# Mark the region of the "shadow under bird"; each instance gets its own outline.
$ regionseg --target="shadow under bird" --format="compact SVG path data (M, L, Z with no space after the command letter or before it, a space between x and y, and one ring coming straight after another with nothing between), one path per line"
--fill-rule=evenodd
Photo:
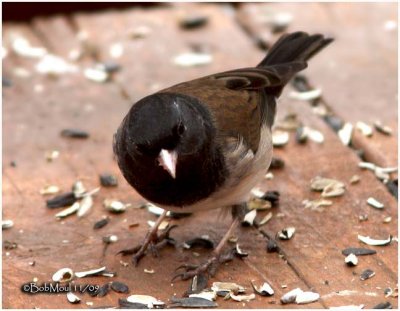
M147 235L143 243L127 252L133 253L133 260L135 264L144 256L149 246L154 250L168 234L158 235L157 230L167 211L180 212L193 212L216 208L231 209L233 220L229 229L213 252L209 260L198 266L187 265L179 277L186 279L199 274L214 274L218 265L228 258L222 252L223 246L244 215L251 189L264 178L272 158L272 143L271 130L276 112L276 100L289 80L298 72L306 68L308 60L333 40L318 34L310 35L301 31L284 35L273 45L264 59L255 67L238 69L215 74L175 85L143 98L131 107L114 137L114 150L121 172L132 187L147 200L165 209L154 226Z

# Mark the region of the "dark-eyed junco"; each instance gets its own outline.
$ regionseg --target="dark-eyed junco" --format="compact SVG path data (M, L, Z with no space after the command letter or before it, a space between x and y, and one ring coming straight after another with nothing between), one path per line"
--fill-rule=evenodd
M196 269L185 272L180 276L184 279L200 273L214 271L211 267L220 261L222 247L239 222L238 218L249 197L251 189L262 180L270 164L272 156L271 128L273 124L276 110L276 99L281 93L283 88L296 73L307 67L307 60L333 40L318 34L312 36L302 31L284 35L273 45L266 57L255 67L232 70L181 83L148 96L134 104L122 122L114 138L114 151L120 168L127 181L146 199L169 211L180 212L194 212L202 210L218 208L232 208L234 219L229 230L215 250L212 258ZM157 227L167 212L164 212L146 238L143 244L135 249L134 259L135 263L144 255L149 244L157 241Z

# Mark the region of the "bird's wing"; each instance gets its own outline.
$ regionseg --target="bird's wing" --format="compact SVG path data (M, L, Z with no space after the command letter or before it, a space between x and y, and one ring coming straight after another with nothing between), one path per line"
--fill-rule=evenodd
M273 66L266 68L246 68L224 72L208 76L176 85L161 91L185 94L196 98L208 108L217 123L218 135L221 139L233 138L243 142L254 154L258 150L261 126L266 123L270 127L272 122L275 112L275 99L273 95L269 96L269 90L273 93L274 88L278 88L287 82L286 77L294 71L306 66L304 62L292 62L294 63L282 64Z

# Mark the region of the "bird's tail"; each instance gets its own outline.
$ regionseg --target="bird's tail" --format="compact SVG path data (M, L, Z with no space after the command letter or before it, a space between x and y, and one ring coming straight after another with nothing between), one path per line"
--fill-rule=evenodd
M301 61L307 62L308 60L326 46L334 40L331 38L324 38L321 34L310 35L304 32L294 32L294 33L283 35L271 48L266 56L256 67L267 67L282 64Z

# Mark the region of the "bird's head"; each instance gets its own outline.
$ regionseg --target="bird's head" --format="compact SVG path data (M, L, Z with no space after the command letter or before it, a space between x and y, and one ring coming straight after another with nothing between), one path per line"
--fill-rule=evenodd
M204 150L209 143L208 137L211 136L212 127L208 120L210 120L204 107L191 97L179 94L167 93L158 93L144 98L135 104L128 113L115 136L114 149L121 167L121 160L126 162L126 157L154 172L161 169L175 179L179 173L177 169L179 163L191 155Z

